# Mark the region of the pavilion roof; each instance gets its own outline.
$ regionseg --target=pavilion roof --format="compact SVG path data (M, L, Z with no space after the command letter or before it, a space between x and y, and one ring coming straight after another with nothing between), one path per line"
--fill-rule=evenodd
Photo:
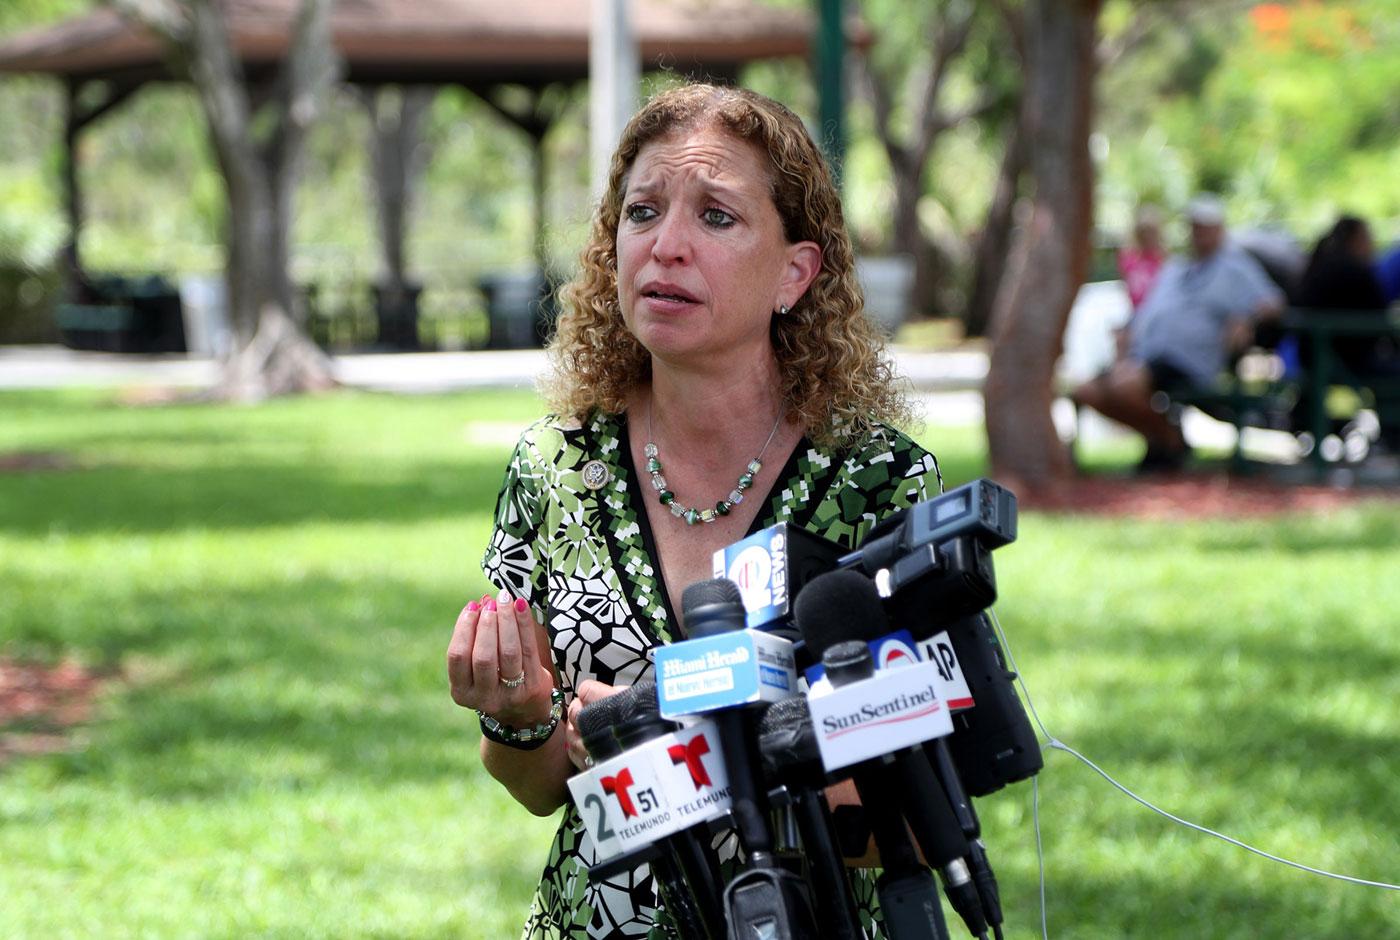
M587 77L590 0L336 0L331 21L333 43L345 61L347 81L450 84L517 82L535 85ZM744 0L633 0L631 12L644 67L731 76L747 60L807 55L816 26L807 8L775 8ZM43 73L73 78L174 79L164 47L155 35L106 8L0 41L0 73ZM278 62L287 48L298 0L225 0L234 45L249 70ZM869 41L864 30L854 26L847 34L859 45Z

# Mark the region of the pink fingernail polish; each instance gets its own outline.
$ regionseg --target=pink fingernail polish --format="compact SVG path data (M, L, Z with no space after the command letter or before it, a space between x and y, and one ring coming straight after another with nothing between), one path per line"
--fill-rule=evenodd
M484 609L488 611L494 612L498 609L495 600L488 598L485 602Z
M520 613L524 613L528 607L526 600L522 598L517 598L514 603L515 610Z
M468 611L472 612L476 612L480 610L481 606L478 602L474 601L470 601L467 605Z

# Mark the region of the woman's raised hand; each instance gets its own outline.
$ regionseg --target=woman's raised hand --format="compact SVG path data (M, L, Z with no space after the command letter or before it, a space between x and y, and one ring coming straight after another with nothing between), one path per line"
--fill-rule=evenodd
M515 599L504 588L494 599L488 595L467 604L458 616L447 652L448 669L452 698L458 705L477 709L514 728L528 728L548 720L555 677L542 652L547 649L547 638L525 599Z

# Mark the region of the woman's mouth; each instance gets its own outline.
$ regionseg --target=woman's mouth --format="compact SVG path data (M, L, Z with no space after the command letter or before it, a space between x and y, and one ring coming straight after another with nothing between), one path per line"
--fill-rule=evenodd
M662 282L652 282L643 286L640 292L642 297L665 304L690 304L698 302L696 298L678 286Z

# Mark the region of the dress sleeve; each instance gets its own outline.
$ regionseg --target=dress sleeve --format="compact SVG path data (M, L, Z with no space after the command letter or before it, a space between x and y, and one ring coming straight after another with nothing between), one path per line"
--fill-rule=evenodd
M504 588L517 597L524 597L539 615L545 608L548 550L540 476L541 458L532 441L530 433L526 432L518 442L509 462L495 508L493 529L482 563L483 572L496 589Z
M812 517L811 530L848 547L856 547L876 523L897 512L942 492L943 483L937 458L906 435L892 428L881 426L871 437L845 455L835 479Z

